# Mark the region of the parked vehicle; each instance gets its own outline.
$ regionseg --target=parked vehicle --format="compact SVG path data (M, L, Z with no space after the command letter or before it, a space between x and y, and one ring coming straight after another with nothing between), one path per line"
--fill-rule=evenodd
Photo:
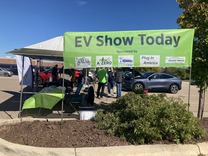
M0 75L2 76L11 77L13 74L14 73L3 68L0 68Z
M52 73L52 68L50 68L46 70L41 72L38 72L38 84L40 85L47 81L48 80L49 80L52 75L51 71Z
M52 68L50 68L46 70L41 72L38 72L38 84L40 85L49 80L52 75ZM78 78L80 74L79 75L80 71L79 70L75 70L75 78L77 79ZM65 73L65 74L69 74L70 76L70 70L67 70L66 68Z
M81 71L77 70L75 70L75 78L77 79L80 75Z
M14 76L15 75L18 75L18 69L16 68L7 68L7 70L12 72Z
M165 73L153 72L147 72L143 73L137 72L137 75L133 76L134 75L130 72L126 72L128 73L124 73L122 88L123 86L123 89L134 90L140 90L157 91L162 91L169 92L175 94L181 89L182 84L182 80L173 75Z

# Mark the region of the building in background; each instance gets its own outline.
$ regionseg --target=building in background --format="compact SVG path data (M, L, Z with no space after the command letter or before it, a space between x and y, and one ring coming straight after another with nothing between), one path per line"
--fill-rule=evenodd
M9 58L5 57L7 58L0 58L0 67L5 68L9 70L13 71L13 72L16 76L18 73L17 74L17 69L16 58ZM41 68L38 69L41 71L47 68L54 66L56 64L58 64L58 68L61 68L63 63L63 62L52 61L42 60L32 60L32 66L35 67L37 66Z

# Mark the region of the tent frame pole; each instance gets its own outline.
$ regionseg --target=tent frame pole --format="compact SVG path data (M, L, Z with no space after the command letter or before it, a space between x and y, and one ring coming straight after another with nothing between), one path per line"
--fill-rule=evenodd
M23 76L24 72L23 74L24 70L24 54L22 57L22 67L21 80L21 88L20 99L19 108L19 112L18 116L20 119L21 122L22 120L22 115L21 117L22 108L22 104L23 90Z
M61 122L63 122L63 115L64 109L63 111L64 107L64 102L66 87L64 92L64 89L62 89L62 99L61 112ZM64 84L65 75L64 77L65 73L65 69L63 66L63 70L62 75L63 73L62 80L63 78L62 83L62 87L64 88L65 87Z
M189 70L189 84L188 97L188 112L190 108L190 95L191 81L191 71L192 69L190 65Z

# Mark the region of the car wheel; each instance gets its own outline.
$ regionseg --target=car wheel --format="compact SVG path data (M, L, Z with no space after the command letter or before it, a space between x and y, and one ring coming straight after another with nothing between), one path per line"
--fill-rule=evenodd
M176 94L178 92L179 88L177 84L172 84L170 87L170 92L174 94Z
M135 84L134 85L133 91L134 90L135 91L140 90L144 90L144 87L142 83L137 83Z
M4 74L5 77L9 77L9 74L7 73Z

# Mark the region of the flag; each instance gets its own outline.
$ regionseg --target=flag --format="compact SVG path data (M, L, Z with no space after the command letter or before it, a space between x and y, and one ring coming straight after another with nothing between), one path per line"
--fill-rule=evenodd
M31 86L32 88L33 84L33 81L32 66L30 58L28 57L17 55L16 56L16 62L18 71L19 83L24 85ZM22 76L22 72L23 70L23 74Z

